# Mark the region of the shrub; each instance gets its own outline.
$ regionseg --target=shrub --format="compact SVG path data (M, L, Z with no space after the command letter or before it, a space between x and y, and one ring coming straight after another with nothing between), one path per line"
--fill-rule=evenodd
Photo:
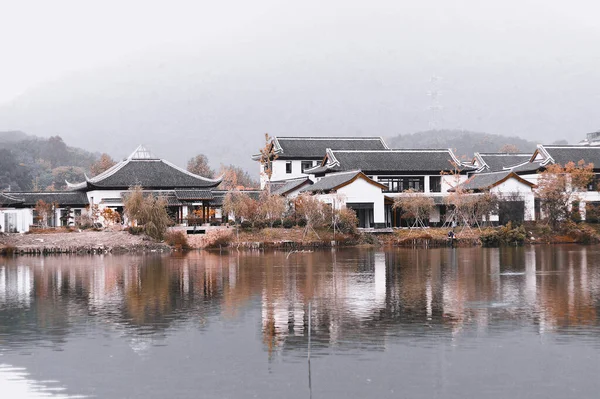
M290 218L287 218L283 220L282 224L284 228L289 229L293 227L294 225L294 220Z
M600 206L596 203L587 203L586 206L586 222L593 223L598 223L600 220Z
M252 223L250 221L246 220L245 220L239 225L244 229L248 229L252 228Z
M526 236L525 228L522 225L513 229L511 221L504 226L499 227L498 229L492 230L482 233L480 237L483 246L520 245L524 243Z
M360 242L363 244L378 245L379 243L379 241L375 235L368 233L362 233L360 237Z
M298 220L297 225L300 227L305 227L307 223L306 219L302 218Z
M227 247L232 240L233 236L231 229L225 229L221 230L214 230L207 233L203 240L205 248L214 248Z
M177 249L186 250L190 248L187 237L187 234L182 231L168 231L165 235L165 242L169 245Z
M277 228L281 227L282 225L282 221L281 219L277 219L273 221L272 226L272 227Z
M573 222L577 223L581 222L580 206L580 202L578 201L573 201L572 203L572 207L570 213L570 218Z
M335 218L337 219L337 227L341 233L352 234L356 234L359 221L355 211L349 208L344 208L336 212Z
M139 235L143 233L144 231L143 227L139 226L130 226L127 230L130 234L135 235Z
M15 246L9 244L2 248L0 246L0 254L4 254L10 256L14 255L16 253L17 249Z
M254 226L253 227L257 229L263 229L268 226L267 225L264 221L260 220L254 222Z
M588 244L592 243L596 243L600 241L600 238L596 232L592 227L581 224L577 224L573 222L565 222L564 225L564 230L567 235L575 240L576 242Z

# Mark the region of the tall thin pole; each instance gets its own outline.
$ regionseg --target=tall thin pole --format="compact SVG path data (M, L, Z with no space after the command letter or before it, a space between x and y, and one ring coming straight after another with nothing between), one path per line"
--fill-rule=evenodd
M309 302L308 307L308 360L310 363L311 345L311 302Z
M312 392L311 371L311 364L310 360L311 344L311 302L309 302L308 307L308 374L309 394L311 399L312 399Z

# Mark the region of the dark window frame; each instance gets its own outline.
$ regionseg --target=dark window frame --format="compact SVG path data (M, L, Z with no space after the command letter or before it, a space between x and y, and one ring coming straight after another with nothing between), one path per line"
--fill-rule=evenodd
M429 184L430 182L429 190L430 192L441 193L442 191L442 180L441 176L429 176Z
M286 161L286 174L291 174L293 169L292 165L292 161Z
M403 192L409 189L412 189L417 192L424 192L424 184L425 176L379 176L378 182L388 187L388 189L383 192Z

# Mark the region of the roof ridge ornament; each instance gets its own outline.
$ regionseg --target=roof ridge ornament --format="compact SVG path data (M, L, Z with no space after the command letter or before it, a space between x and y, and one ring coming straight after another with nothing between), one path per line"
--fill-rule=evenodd
M153 160L160 159L157 157L149 150L142 144L141 143L127 159L130 160Z

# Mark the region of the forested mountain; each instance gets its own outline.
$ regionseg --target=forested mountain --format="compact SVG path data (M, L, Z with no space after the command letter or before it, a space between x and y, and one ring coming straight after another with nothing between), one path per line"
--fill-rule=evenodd
M92 164L101 156L78 148L67 146L60 136L54 136L47 139L29 136L22 132L0 132L0 191L56 190L65 189L65 181L78 182L84 180L84 173L88 173Z
M30 136L25 133L21 131L0 131L0 148L4 146L7 143L11 143L16 142L22 140L30 139L34 138L34 136Z
M391 148L449 148L453 149L459 158L472 159L474 152L499 152L504 146L511 145L515 146L520 152L533 152L536 147L536 143L517 137L509 137L496 134L481 133L462 130L431 130L410 134L400 135L386 139L386 141Z

